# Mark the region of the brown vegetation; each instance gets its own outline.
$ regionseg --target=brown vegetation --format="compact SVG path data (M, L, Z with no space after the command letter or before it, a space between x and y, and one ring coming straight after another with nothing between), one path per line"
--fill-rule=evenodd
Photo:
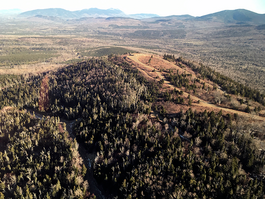
M213 87L216 85L214 83L208 80L204 79L200 79L200 84L206 83L205 84L210 90L202 92L200 88L196 93L199 93L195 95L191 92L187 93L184 88L178 88L173 85L168 81L164 80L163 88L170 88L170 91L174 89L183 91L183 96L187 99L189 94L192 100L192 107L198 111L203 111L206 109L210 111L218 112L223 109L223 114L228 114L226 113L234 114L236 113L243 116L248 117L255 119L264 121L265 118L257 115L254 115L233 109L233 101L237 101L237 96L231 95L231 104L226 103L225 92L219 89L213 91ZM199 76L193 72L187 65L184 69L176 65L169 61L163 60L161 56L146 54L135 54L132 56L127 56L134 64L144 76L156 81L160 81L161 79L165 79L165 74L170 70L174 71L179 70L179 74L191 74L191 79L195 79ZM189 109L189 107L186 100L186 105L175 105L173 109L174 103L169 106L168 104L164 106L167 110L168 113L173 113L175 109L175 111L183 110L185 111ZM262 105L252 102L250 106L262 106L264 110L264 107ZM197 102L200 101L200 103Z
M44 77L41 83L40 93L39 100L39 111L43 112L49 110L50 106L49 108L49 79L48 75Z

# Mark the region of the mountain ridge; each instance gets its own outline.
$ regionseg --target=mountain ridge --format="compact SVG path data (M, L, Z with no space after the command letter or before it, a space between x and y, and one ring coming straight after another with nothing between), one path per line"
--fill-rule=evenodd
M122 11L118 9L103 9L93 8L85 9L74 11L70 11L60 8L49 8L47 9L40 9L27 11L19 14L18 17L33 17L37 15L46 16L60 17L63 19L75 19L89 17L95 17L93 18L102 17L106 17L104 18L113 17L127 17L130 15L127 15Z
M213 21L225 23L236 23L243 24L241 23L250 24L254 24L259 25L264 24L265 18L265 14L260 14L244 9L229 10L225 10L205 15L197 17L192 16L187 14L188 15L180 15L158 16L160 15L150 13L150 14L145 13L133 14L126 14L122 11L118 9L104 9L92 8L74 11L70 11L60 8L50 8L46 9L40 9L23 12L18 15L18 17L32 17L37 15L53 17L59 17L63 19L75 19L87 17L94 17L92 18L103 17L107 18L110 17L120 17L141 19L150 18L159 18L157 19L163 18L181 20L209 21Z
M203 20L218 21L226 23L247 23L264 24L265 18L265 14L260 14L244 9L238 9L234 10L224 10L219 12L211 13L213 14L204 15L200 17L196 17L196 20Z

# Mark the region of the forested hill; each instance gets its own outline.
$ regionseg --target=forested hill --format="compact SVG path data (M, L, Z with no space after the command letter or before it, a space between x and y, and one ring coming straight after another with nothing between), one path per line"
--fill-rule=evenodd
M49 115L76 121L73 130L79 143L86 148L88 154L95 156L92 166L94 176L102 189L102 194L109 198L249 198L253 197L261 198L265 195L264 175L264 153L256 148L253 138L242 129L237 126L239 118L234 115L224 115L220 112L197 112L190 109L185 112L181 111L173 115L167 115L163 108L159 111L153 105L159 101L169 101L162 82L154 81L148 81L124 59L109 55L108 60L92 59L85 62L70 65L55 72L45 73L27 78L23 76L10 79L4 83L0 92L0 108L11 106L20 109L30 108L44 112ZM0 158L5 161L0 161L0 196L15 197L18 192L25 197L29 195L29 191L36 195L40 187L43 192L51 198L59 198L66 195L75 198L87 198L91 196L81 178L83 169L79 166L71 166L71 158L78 156L74 149L77 145L69 141L67 146L58 144L47 137L41 147L33 145L26 153L37 155L43 148L48 147L52 154L56 154L65 147L72 151L70 155L59 152L63 159L70 164L63 165L55 158L50 160L48 177L42 176L38 178L37 160L33 159L34 163L25 163L26 159L16 159L16 153L23 157L20 147L12 151L13 143L20 143L24 134L38 136L44 127L49 134L42 133L43 136L54 136L56 129L56 121L45 122L43 119L39 125L33 122L34 117L27 116L22 120L20 115L21 120L14 119L15 128L9 126L7 120L2 117L0 123L0 141L5 143L7 147L1 147ZM65 175L63 171L57 175L61 186L60 190L57 178L50 179L53 174L52 165L65 169L73 174L66 175L68 181L63 181ZM20 174L25 176L21 181L10 181L10 176L16 176ZM50 181L54 184L54 189L49 189ZM9 118L18 118L10 113ZM35 177L28 179L28 173ZM19 146L24 147L23 141ZM35 183L32 187L32 178ZM11 131L16 132L8 135Z

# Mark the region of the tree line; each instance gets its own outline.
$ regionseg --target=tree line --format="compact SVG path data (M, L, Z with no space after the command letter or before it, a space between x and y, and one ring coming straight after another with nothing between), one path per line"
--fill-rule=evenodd
M175 58L175 56L174 55L164 54L163 58L167 60L172 61L179 65L184 64L191 68L193 71L200 74L201 78L206 78L210 80L218 85L225 91L230 94L241 95L239 96L246 97L257 102L258 102L264 106L265 104L265 94L255 89L249 87L237 82L226 76L221 74L221 73L215 71L209 67L206 66L202 64L198 65L196 65L190 61L186 60L185 59L181 57Z

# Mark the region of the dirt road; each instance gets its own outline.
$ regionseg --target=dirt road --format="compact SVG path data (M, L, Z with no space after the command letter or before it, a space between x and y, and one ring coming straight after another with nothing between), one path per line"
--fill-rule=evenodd
M139 65L137 68L140 71L146 75L154 80L158 81L162 79L164 79L164 85L168 85L166 86L171 89L175 89L180 91L182 89L180 89L173 85L168 81L167 81L162 73L153 67L145 64L140 61L139 60L140 57L145 56L149 56L145 54L135 54L131 56L126 56L133 61ZM236 113L241 116L248 117L257 120L265 121L265 118L255 115L249 114L244 112L231 109L227 108L220 107L210 103L206 101L195 96L193 96L189 94L185 92L183 92L183 96L185 97L189 97L187 96L190 95L191 99L192 100L196 102L200 101L200 103L192 103L193 106L198 106L208 108L212 108L225 111L232 114ZM155 71L157 77L160 77L158 78L154 78L153 75L149 74L153 71ZM172 64L172 67L175 67L175 65L171 63L169 64Z
M97 199L105 199L105 198L101 192L97 183L93 175L93 171L92 164L93 160L91 157L92 155L87 153L87 151L82 143L78 143L79 145L78 150L80 155L83 159L83 163L84 162L87 169L86 180L88 181L91 193L93 193L95 194ZM66 129L73 140L74 139L76 138L73 132L73 128L76 121L77 120L69 120L61 119L60 117L60 121L66 124ZM35 117L39 118L40 119L44 117L42 116L48 116L50 115L40 112L35 112ZM30 109L26 110L32 114L33 114L33 110Z

